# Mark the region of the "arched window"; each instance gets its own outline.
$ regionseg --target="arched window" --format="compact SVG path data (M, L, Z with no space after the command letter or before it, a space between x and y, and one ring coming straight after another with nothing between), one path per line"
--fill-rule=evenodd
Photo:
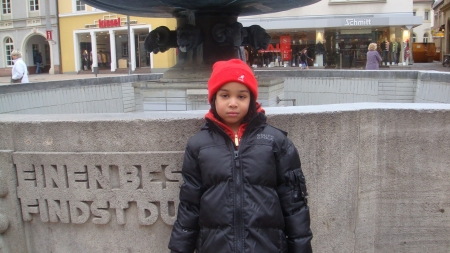
M429 36L428 33L424 33L423 37L423 41L424 43L428 43Z
M5 45L5 49L6 63L7 66L12 66L13 64L11 54L14 49L13 41L10 37L6 37L4 41Z
M416 35L414 32L413 35L412 42L415 43L416 41Z

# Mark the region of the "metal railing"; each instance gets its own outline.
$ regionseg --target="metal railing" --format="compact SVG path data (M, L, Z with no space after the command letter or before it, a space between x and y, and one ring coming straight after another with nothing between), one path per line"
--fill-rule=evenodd
M163 97L148 97L144 99L143 103L143 107L144 111L181 111L198 110L209 109L209 104L207 98L200 98L202 99L197 98L191 99L187 97L181 97L165 96Z

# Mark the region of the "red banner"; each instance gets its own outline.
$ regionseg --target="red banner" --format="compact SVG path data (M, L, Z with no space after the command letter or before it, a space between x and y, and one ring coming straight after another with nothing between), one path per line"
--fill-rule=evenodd
M290 60L291 58L291 37L289 36L280 36L280 47L282 54L282 59L283 61Z
M269 44L267 49L265 50L262 49L257 51L260 53L274 52L278 52L276 53L280 52L280 48L279 46L281 45L277 44L275 46L277 47L273 48L275 47L271 44Z

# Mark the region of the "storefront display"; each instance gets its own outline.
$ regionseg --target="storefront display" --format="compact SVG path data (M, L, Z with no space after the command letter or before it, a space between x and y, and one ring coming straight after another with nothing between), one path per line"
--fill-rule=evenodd
M364 29L353 30L347 29L325 29L322 37L318 39L315 30L281 34L282 33L268 31L271 37L271 44L267 50L250 51L249 64L258 67L276 67L299 66L299 52L305 48L308 50L307 56L313 59L317 56L321 56L321 66L311 60L308 61L309 66L321 67L329 68L364 69L366 62L366 57L368 49L368 45L373 42L377 43L379 52L386 64L384 65L394 65L397 61L396 52L398 46L401 53L404 37L404 29L400 27L394 29L387 27L386 28ZM386 38L388 45L385 54L382 50L382 43Z
M286 36L291 39L289 66L298 66L298 52L307 47L309 57L315 60L308 62L310 66L321 68L365 69L367 51L369 43L377 43L379 51L382 42L386 39L390 44L385 52L380 52L384 57L383 65L397 64L398 58L403 65L405 40L410 39L410 33L413 28L422 24L422 17L413 15L408 5L397 6L394 2L390 1L383 3L358 3L352 3L348 1L339 1L339 4L334 1L321 1L307 9L291 11L284 16L278 15L269 15L244 17L239 19L243 26L247 26L251 24L260 25L269 33L272 38L271 42L274 47L280 43L280 38ZM366 9L361 8L362 13L358 13L357 6L370 6L370 12L365 13ZM384 12L392 8L397 8L400 12ZM400 56L395 52L397 48L401 49ZM394 48L395 43L402 46Z

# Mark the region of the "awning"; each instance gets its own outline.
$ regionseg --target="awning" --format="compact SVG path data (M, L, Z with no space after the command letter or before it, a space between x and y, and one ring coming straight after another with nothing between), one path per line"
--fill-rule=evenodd
M369 29L388 26L391 27L416 27L423 24L423 17L419 16L413 16L412 13L390 13L368 14L336 15L304 16L277 16L274 14L267 17L252 16L244 17L239 17L238 21L245 27L253 25L259 25L267 30L281 30L316 29L331 28L352 29L356 30L361 29Z
M443 38L444 37L444 33L442 32L437 32L433 34L433 38Z

